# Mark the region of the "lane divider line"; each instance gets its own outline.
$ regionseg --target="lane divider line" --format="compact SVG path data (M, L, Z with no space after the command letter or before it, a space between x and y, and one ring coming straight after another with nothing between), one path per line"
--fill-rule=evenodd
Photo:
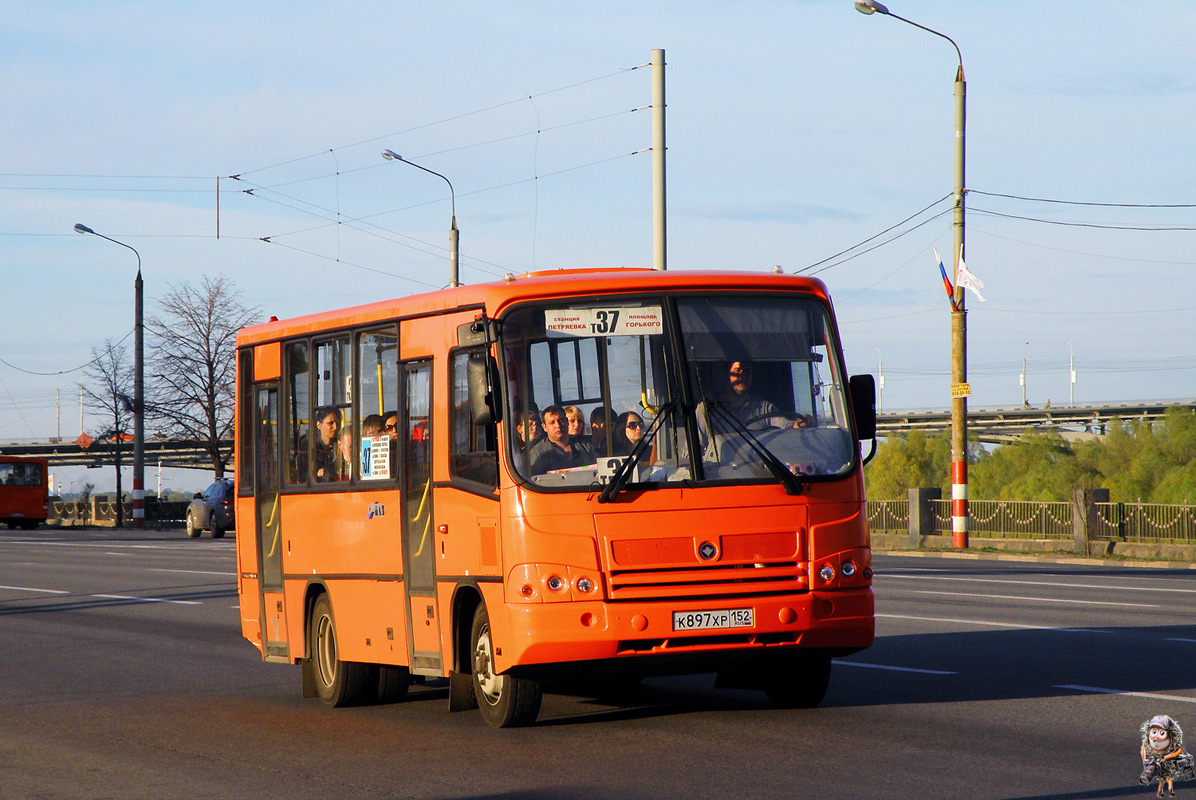
M1095 584L1069 583L1064 582L970 577L942 575L879 573L873 577L883 579L888 578L910 580L935 580L1028 585L1042 587L1077 588L1095 590L1176 593L1196 593L1196 589L1156 587L1122 586Z
M961 592L953 592L926 590L911 590L916 594L942 595L958 597L975 597L991 599L1017 600L1044 603L1065 603L1095 605L1127 607L1136 608L1161 608L1159 604L1149 604L1127 603L1111 601L1097 601L1056 598L1043 598L1024 596L1014 596L990 594L980 594Z
M836 665L858 667L891 671L904 672L934 675L957 675L957 672L951 671L905 667L858 662L837 660L831 662Z
M905 615L883 614L875 614L875 618L884 618L917 621L948 623L1018 629L1078 633L1092 633L1107 634L1111 631L1086 628L1062 628L1048 626L986 621L951 618L940 618Z
M70 592L66 590L59 590L29 587L7 586L0 586L0 590L7 590L54 594L69 594Z
M1120 695L1143 698L1189 703L1196 703L1196 697L1181 696L1156 693L1140 692L1076 685L1056 685L1051 688L1071 690L1089 693Z
M197 601L185 601L171 600L160 598L131 596L104 594L94 594L90 597L102 599L114 599L134 601L150 603L160 603L190 605L196 605L201 604Z

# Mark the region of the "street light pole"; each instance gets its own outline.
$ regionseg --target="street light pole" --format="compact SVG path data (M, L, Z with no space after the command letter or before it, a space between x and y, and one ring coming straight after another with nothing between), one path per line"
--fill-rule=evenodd
M1026 371L1026 353L1029 342L1025 342L1023 350L1022 369L1020 378L1021 380L1022 390L1023 408L1028 407Z
M132 527L137 528L144 527L145 514L144 503L144 360L143 285L140 253L131 246L99 233L82 224L75 224L74 229L77 233L93 235L119 245L133 251L137 258L138 267L135 282L135 348L133 417L134 421L133 508ZM117 499L118 507L122 501L119 495Z
M1074 348L1071 340L1066 340L1069 347L1069 407L1074 407L1074 386L1076 382L1076 373L1074 367Z
M953 255L954 301L951 316L951 411L952 428L951 446L952 520L953 546L967 549L969 520L967 464L967 399L971 392L967 380L967 327L964 289L958 285L958 272L965 246L965 229L966 84L961 52L954 40L944 34L892 13L882 4L873 0L855 0L854 6L861 13L868 15L879 13L897 19L948 41L957 53L958 65L954 85L954 118L955 130L954 163Z
M878 352L878 400L877 413L883 412L883 391L884 387L883 362L883 356L880 348L874 345L874 349Z
M455 194L452 184L446 176L408 160L402 156L389 149L384 149L381 154L385 159L390 160L400 161L441 178L448 184L450 191L452 218L450 232L450 287L459 287L459 232L456 221L455 212Z

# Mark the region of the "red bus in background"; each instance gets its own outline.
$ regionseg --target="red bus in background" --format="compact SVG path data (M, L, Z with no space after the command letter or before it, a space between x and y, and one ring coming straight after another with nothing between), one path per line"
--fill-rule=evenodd
M489 724L500 728L535 721L545 683L717 671L720 686L763 690L777 706L809 706L821 702L833 659L873 644L874 613L860 442L875 437L875 393L870 375L847 377L829 296L819 280L774 274L607 269L542 272L248 327L238 335L236 451L238 589L243 633L268 662L303 665L303 693L335 706L400 698L413 677L449 678L450 710L477 707ZM566 417L584 427L565 435Z
M0 523L7 523L10 528L34 529L46 520L48 515L48 472L46 459L0 456Z

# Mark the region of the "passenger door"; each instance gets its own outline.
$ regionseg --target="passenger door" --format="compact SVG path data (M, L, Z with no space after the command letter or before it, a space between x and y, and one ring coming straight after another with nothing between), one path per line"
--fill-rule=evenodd
M403 405L400 435L400 456L404 466L401 479L404 574L406 592L410 665L412 673L439 676L441 672L440 624L436 610L436 576L432 473L432 362L428 360L406 362L402 365Z
M283 589L280 488L279 426L279 393L277 384L267 384L256 387L254 423L255 473L254 486L257 547L260 586L263 654L265 661L290 663Z

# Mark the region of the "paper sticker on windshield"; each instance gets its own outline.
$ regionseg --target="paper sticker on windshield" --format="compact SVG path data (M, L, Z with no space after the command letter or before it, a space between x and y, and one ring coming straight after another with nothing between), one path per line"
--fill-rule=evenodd
M545 328L550 337L585 337L663 334L663 316L661 307L609 307L605 308L553 309L545 310Z
M363 437L361 441L360 466L360 472L362 480L381 480L390 478L390 440L388 436L379 436L375 437Z

